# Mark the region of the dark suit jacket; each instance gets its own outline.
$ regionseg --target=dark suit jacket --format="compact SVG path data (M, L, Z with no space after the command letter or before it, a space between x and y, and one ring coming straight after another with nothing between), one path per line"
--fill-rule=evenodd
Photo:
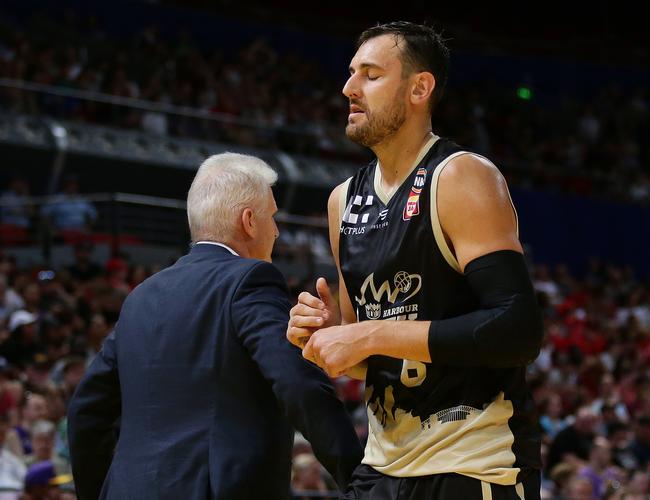
M144 281L126 299L117 325L76 390L68 408L68 427L73 473L80 500L121 500L288 499L293 425L310 441L315 453L343 490L361 457L361 449L349 419L326 376L318 368L303 359L300 351L285 339L290 304L282 274L270 263L235 256L223 247L200 243L172 266ZM119 421L119 439L115 440L115 424Z

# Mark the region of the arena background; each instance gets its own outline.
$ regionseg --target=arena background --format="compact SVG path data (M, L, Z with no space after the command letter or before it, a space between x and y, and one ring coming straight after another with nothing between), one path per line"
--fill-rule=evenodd
M280 173L276 192L282 225L273 260L286 275L292 293L311 288L319 274L337 280L327 241L325 207L330 190L371 158L368 152L350 143L343 134L347 103L341 92L357 33L378 22L400 19L427 22L444 31L453 53L447 93L433 119L435 131L491 158L507 177L520 218L521 235L546 319L547 341L529 376L540 411L540 424L545 434L544 494L549 498L576 498L581 487L595 489L594 498L650 494L647 464L650 457L650 259L650 171L649 138L650 35L633 2L518 2L433 4L406 0L396 4L330 2L312 5L300 2L125 1L111 2L4 0L0 6L0 363L1 462L11 464L12 474L0 473L0 498L18 498L24 488L52 473L64 482L51 495L70 495L63 413L76 383L116 319L124 296L139 282L187 251L189 240L183 201L198 165L211 154L232 150L261 156ZM332 485L298 436L294 484L298 497L326 498ZM345 378L335 381L363 439L365 428L361 386ZM32 327L37 340L27 346L18 340Z

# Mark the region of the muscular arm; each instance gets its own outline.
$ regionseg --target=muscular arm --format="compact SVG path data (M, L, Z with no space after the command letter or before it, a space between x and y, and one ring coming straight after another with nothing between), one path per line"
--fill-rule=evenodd
M349 325L357 322L356 314L350 298L342 275L339 257L340 221L341 221L340 206L340 197L346 194L342 191L346 186L346 182L337 186L330 195L328 202L328 219L330 243L338 274L339 300L341 319L341 325ZM346 370L346 376L360 380L366 380L367 365L363 360Z
M426 362L435 361L453 365L472 366L514 366L525 364L535 357L541 340L541 320L523 258L517 234L516 218L511 205L505 181L496 168L488 162L472 155L461 155L450 162L440 176L437 195L438 212L444 235L479 302L479 310L454 318L437 321L411 321L400 323L400 334L395 336L395 323L386 321L368 321L336 329L332 328L321 330L311 338L307 347L313 349L329 371L336 372L349 363L353 364L374 354ZM344 340L350 354L345 355L336 346Z

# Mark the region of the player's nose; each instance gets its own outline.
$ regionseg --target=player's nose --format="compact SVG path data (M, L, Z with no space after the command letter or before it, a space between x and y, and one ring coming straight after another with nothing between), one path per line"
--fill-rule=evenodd
M353 98L360 98L360 90L356 82L354 75L351 75L345 84L342 90L343 95L349 99Z

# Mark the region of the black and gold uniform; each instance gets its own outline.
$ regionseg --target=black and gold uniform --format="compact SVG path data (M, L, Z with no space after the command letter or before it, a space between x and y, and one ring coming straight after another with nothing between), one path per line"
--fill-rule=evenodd
M531 399L526 388L524 367L498 368L456 366L409 361L373 355L368 361L366 394L369 422L369 435L363 463L382 474L404 478L453 473L498 485L516 486L532 471L540 468L540 446ZM339 252L342 274L358 320L440 320L456 317L478 309L479 304L446 241L437 216L436 195L438 177L449 161L460 155L471 154L449 140L432 136L419 155L409 176L391 197L381 189L381 170L375 161L346 181L340 201L341 218ZM395 336L401 329L395 324Z

